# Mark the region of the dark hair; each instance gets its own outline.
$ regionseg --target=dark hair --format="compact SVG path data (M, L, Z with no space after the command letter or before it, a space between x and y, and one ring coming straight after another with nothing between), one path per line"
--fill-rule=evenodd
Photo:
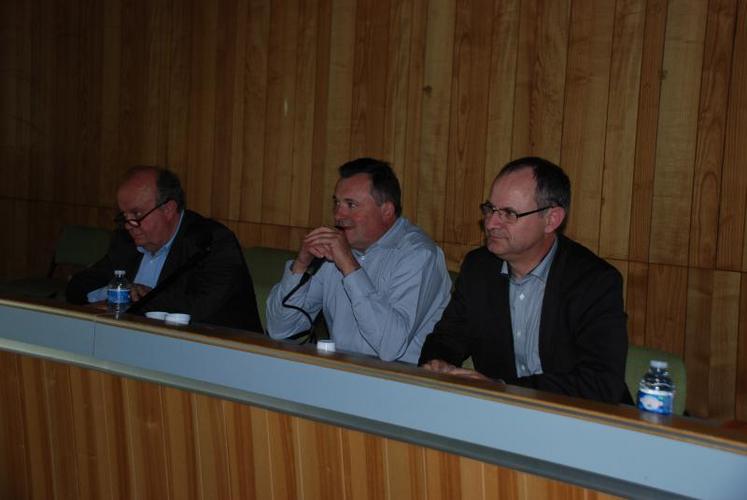
M525 168L530 168L534 174L534 179L537 184L537 189L535 193L535 198L538 207L549 205L556 207L563 207L567 212L571 207L571 182L564 170L552 162L536 156L528 156L507 163L498 174L496 179Z
M179 211L183 210L186 205L186 198L178 176L168 169L154 166L138 165L128 169L123 180L127 180L137 174L148 172L153 172L156 176L156 187L157 191L156 200L156 205L159 205L169 200L173 200L176 204Z
M369 175L371 179L371 195L379 206L386 202L390 202L394 205L396 217L400 217L402 211L401 202L401 189L397 178L389 163L384 161L365 157L353 160L346 163L339 167L339 173L341 178L348 178L358 174L364 173Z
M555 206L564 208L567 216L559 228L560 232L564 229L571 202L571 190L569 178L562 168L551 161L538 157L523 157L510 162L501 169L496 179L525 168L532 169L536 183L535 199L538 207L547 206Z

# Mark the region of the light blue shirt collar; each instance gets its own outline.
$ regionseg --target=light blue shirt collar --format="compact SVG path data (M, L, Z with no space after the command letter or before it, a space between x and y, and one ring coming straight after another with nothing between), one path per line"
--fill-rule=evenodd
M152 257L158 257L164 254L169 252L175 238L175 237L179 230L183 219L184 214L184 210L181 210L179 220L174 232L169 240L160 248L155 252L151 253L148 250L141 246L138 246L137 249L141 254L147 254Z
M521 281L530 276L540 279L544 283L546 283L550 268L558 247L558 238L556 237L551 248L539 264L523 277ZM504 259L500 273L506 275L510 275L508 263Z
M407 223L403 217L398 217L394 224L375 242L364 251L353 250L353 254L357 257L371 252L378 248L396 248L400 241L403 233L405 231Z

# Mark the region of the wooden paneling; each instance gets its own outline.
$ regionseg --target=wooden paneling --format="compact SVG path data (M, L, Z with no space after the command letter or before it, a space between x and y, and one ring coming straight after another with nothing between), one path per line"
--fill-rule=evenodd
M9 236L0 240L0 278L44 274L63 224L80 223L111 227L115 189L121 173L131 164L165 163L182 177L190 206L235 228L242 243L295 249L309 229L331 222L330 203L340 164L363 153L392 161L403 187L404 213L443 246L450 269L457 269L464 254L481 241L477 204L484 198L496 173L507 160L532 153L560 162L570 174L574 191L568 234L611 260L623 271L631 342L684 353L694 381L694 414L744 417L747 388L740 378L726 390L708 377L746 373L745 344L747 314L725 314L714 306L722 283L734 291L733 272L747 272L747 169L747 0L616 0L405 1L341 0L223 0L192 2L18 0L0 6L0 213ZM186 474L194 464L162 463ZM745 303L743 284L728 302ZM259 491L274 484L258 477L252 486ZM71 380L72 393L90 389ZM111 488L131 488L114 477ZM734 346L737 356L717 354Z
M418 499L491 498L611 498L591 490L401 442L215 398L48 361L0 352L0 390L4 403L0 409L0 497L7 498L261 498L265 499L406 498ZM128 437L115 439L113 433Z

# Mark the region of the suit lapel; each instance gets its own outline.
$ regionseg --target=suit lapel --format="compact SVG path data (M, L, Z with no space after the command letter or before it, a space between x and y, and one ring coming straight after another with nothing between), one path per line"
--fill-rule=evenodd
M159 283L176 271L188 258L187 252L189 252L189 242L185 236L192 221L189 211L185 210L181 224L177 233L173 241L172 245L157 281Z
M541 315L539 330L539 354L544 372L553 356L554 349L553 336L556 329L559 316L560 299L562 292L562 277L567 255L567 246L563 235L558 234L558 247L549 272L544 294Z
M486 313L483 331L489 331L491 339L489 345L495 350L490 355L502 361L497 365L514 367L514 349L509 299L509 277L500 273L503 261L495 257L495 265L486 280L488 284L486 294L488 307L485 308ZM512 368L512 377L516 377L515 368Z

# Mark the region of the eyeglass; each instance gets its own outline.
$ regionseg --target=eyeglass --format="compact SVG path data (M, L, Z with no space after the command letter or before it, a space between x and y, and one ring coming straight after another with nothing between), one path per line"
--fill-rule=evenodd
M491 202L487 201L479 205L485 219L493 215L497 215L502 222L511 224L516 222L520 218L536 213L540 212L549 208L553 208L552 205L545 206L537 209L521 213L519 213L512 209L508 208L496 208Z
M156 206L141 216L137 218L127 219L124 212L120 212L114 219L115 224L120 227L122 227L126 224L128 224L132 227L139 227L142 221L151 214L151 213L160 208L170 201L170 199L166 199L166 200Z

